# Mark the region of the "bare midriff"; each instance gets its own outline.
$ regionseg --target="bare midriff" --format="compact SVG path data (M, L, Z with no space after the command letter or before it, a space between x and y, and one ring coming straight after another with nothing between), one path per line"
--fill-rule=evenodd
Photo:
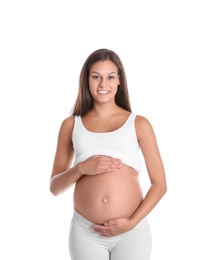
M138 175L134 169L130 167L125 165L120 169L115 170L117 171L92 176L86 175L82 177L77 181L74 192L74 206L75 210L85 218L91 222L98 224L102 224L106 221L124 217L125 218L129 218L135 211L139 206L143 198L142 191L140 186L139 179Z

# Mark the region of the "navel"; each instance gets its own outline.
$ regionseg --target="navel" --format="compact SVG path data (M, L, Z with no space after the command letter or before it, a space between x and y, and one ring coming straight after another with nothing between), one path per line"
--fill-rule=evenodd
M103 198L102 198L101 202L103 203L107 203L108 201L109 200L105 197Z

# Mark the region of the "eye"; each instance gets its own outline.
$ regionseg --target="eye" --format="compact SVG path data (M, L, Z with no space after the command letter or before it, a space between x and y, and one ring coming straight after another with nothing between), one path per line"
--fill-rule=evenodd
M115 79L115 76L112 75L107 77L109 78L107 79L111 80Z
M100 78L101 77L97 75L93 75L92 78L96 80L99 80Z

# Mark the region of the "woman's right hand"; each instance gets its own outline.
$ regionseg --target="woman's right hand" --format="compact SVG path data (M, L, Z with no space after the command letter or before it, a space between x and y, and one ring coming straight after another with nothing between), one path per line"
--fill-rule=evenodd
M117 169L119 169L124 166L124 164L120 159L109 157L111 156L99 155L95 155L93 156L92 156L86 160L80 163L79 164L79 169L82 175L96 175L104 173L112 172L116 170Z

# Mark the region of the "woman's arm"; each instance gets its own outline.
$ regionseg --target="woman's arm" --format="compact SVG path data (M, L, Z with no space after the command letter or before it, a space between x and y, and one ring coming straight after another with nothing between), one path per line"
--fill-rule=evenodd
M69 117L63 121L59 132L57 146L54 160L52 172L50 182L50 190L54 195L58 195L62 193L73 185L81 176L80 171L79 173L78 167L71 167L73 161L74 155L73 147L72 142L72 135L74 123L74 117Z
M146 118L137 115L136 122L136 128L137 136L145 162L148 174L150 179L151 185L145 197L137 210L130 219L135 225L139 222L146 216L150 213L150 212L157 204L166 192L167 191L165 171L157 143L154 131L150 123Z

